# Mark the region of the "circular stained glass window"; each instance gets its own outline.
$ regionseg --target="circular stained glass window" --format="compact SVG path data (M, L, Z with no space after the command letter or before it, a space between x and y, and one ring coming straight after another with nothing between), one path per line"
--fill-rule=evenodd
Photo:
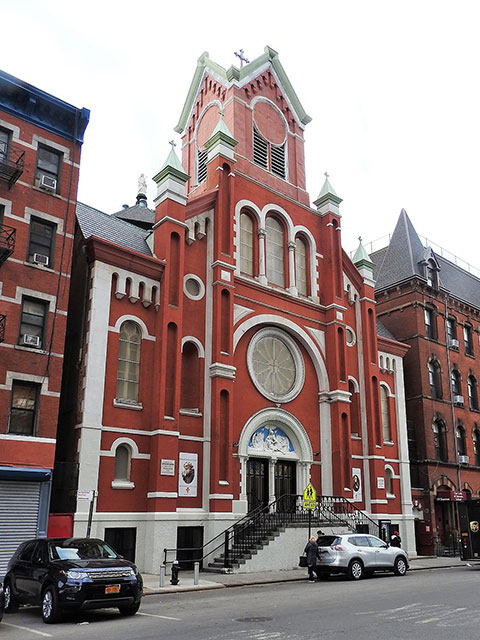
M267 398L277 402L288 402L295 398L301 390L304 380L304 363L299 349L295 342L285 333L277 329L270 328L261 330L255 334L250 343L247 354L247 362L250 375L257 389Z

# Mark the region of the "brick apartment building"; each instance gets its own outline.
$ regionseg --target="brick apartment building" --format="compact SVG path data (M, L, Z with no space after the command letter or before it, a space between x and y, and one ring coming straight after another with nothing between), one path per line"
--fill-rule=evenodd
M458 537L456 501L480 497L480 410L478 394L478 383L480 379L480 279L472 273L457 265L453 256L448 258L422 243L406 213L403 209L388 245L370 255L375 267L377 316L395 337L410 346L404 362L410 462L412 478L413 511L416 519L417 549L419 553L445 553L453 548Z
M164 547L198 546L247 514L285 494L298 494L311 480L319 494L345 497L375 520L398 524L407 549L414 545L402 361L407 349L375 320L373 266L361 246L353 263L341 249L340 200L327 178L313 206L305 189L304 130L309 120L275 52L267 47L264 54L244 67L224 69L205 54L200 58L176 131L182 135L182 163L173 148L157 176L155 210L147 208L144 183L140 180L136 205L110 216L84 204L78 204L68 342L78 345L71 362L79 362L64 392L70 403L78 393L77 413L62 415L61 452L65 466L79 464L78 490L95 493L92 534L110 540L145 571L158 570ZM86 533L89 501L74 502L76 534ZM64 491L65 501L75 494Z
M0 70L0 577L18 543L28 537L46 534L54 460L67 314L80 151L89 116L89 110L74 107Z

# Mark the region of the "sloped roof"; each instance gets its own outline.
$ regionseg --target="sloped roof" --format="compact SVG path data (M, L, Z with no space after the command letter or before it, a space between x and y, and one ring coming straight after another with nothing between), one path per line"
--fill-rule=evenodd
M234 85L240 88L258 74L268 65L272 67L283 93L288 101L298 121L304 126L312 120L306 113L278 58L278 53L270 47L266 46L262 55L239 69L233 65L227 70L220 65L210 60L208 52L204 52L197 61L197 66L179 121L174 130L182 135L186 126L206 72L208 72L227 88Z
M372 253L370 257L374 264L375 291L379 291L411 278L416 277L426 281L423 265L429 257L434 258L439 266L438 279L439 287L458 299L463 301L475 307L480 309L480 279L474 275L443 257L430 248L423 245L412 224L405 210L403 208L388 246Z
M420 264L424 257L425 249L418 236L405 210L402 209L396 226L385 254L380 268L377 267L376 280L376 289L381 289L414 276L423 276L423 271ZM373 254L371 258L374 263L377 263Z
M125 221L134 223L137 222L149 224L153 226L155 219L155 211L150 209L146 207L137 204L123 209L113 214L113 216L117 218Z
M381 337L386 338L397 341L397 340L393 335L382 323L377 317L376 319L376 325L377 335Z
M127 249L139 252L151 256L152 254L147 244L146 239L150 232L141 229L114 216L106 214L94 208L79 202L76 207L76 217L85 240L93 236L111 242Z

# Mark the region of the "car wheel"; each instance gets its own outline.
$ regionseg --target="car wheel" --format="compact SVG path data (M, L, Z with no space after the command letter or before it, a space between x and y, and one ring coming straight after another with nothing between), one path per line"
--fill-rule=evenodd
M140 606L140 600L139 602L132 605L124 605L119 607L119 611L122 616L131 616L136 614Z
M52 586L48 586L43 593L42 600L42 617L44 622L48 624L52 624L58 621L61 614L61 610L58 601L58 597L55 588Z
M14 612L18 610L18 603L13 595L12 586L10 581L6 581L4 585L4 609L6 613L10 613Z
M399 576L403 576L406 574L407 570L407 564L404 557L401 556L396 558L394 565L394 571L395 575Z
M348 569L348 578L351 580L359 580L363 577L364 573L364 566L360 560L354 560L350 562Z

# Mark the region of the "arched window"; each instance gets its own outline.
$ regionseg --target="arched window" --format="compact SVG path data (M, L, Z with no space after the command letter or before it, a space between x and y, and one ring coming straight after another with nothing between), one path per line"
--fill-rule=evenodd
M116 448L115 455L115 459L114 480L130 481L131 453L130 447L125 444L121 444Z
M138 403L139 391L140 361L141 341L142 336L140 327L134 322L130 321L125 321L120 327L117 378L116 399L133 403Z
M427 306L424 310L424 314L425 326L426 337L430 339L437 339L437 334L436 315L435 308Z
M442 397L441 379L440 368L438 361L434 360L429 362L428 367L429 376L430 394L432 398L437 399L441 399Z
M383 441L390 442L392 438L391 435L390 417L389 406L389 398L387 390L382 386L380 386L381 406L381 417L382 423Z
M451 380L452 394L455 396L461 396L461 391L460 374L458 370L457 369L453 369L451 373Z
M253 276L254 274L254 238L253 234L254 228L253 221L250 215L246 213L241 213L240 218L240 271L248 275Z
M464 344L465 350L465 354L468 355L473 356L473 348L472 327L466 324L463 328Z
M386 493L387 497L394 497L393 486L393 473L391 468L386 466L385 471L385 485Z
M445 427L444 423L440 420L436 420L432 425L433 435L435 454L435 459L442 461L448 461L446 441Z
M359 395L356 391L355 386L350 379L348 389L351 395L350 399L351 401L350 416L351 436L359 436L360 432L360 414Z
M306 245L303 239L297 236L295 240L295 275L296 287L299 294L304 296L308 295L307 272L307 252Z
M282 224L275 218L271 216L266 219L266 264L267 278L270 283L283 287L285 286L285 253L284 230Z
M468 396L469 402L469 408L474 410L478 410L478 400L476 384L476 380L473 375L469 375L467 379Z
M466 447L465 430L463 426L459 425L456 430L457 448L457 452L458 456L466 456Z
M186 342L182 347L181 373L180 408L196 412L200 412L201 408L201 390L202 386L201 367L201 361L199 357L197 346L192 342Z
M476 428L475 426L473 433L473 441L474 459L474 463L476 466L480 466L480 431L477 426Z
M426 265L426 276L428 285L433 288L437 288L437 270L435 264L433 260L429 260Z
M451 348L458 349L457 328L456 321L454 317L448 317L446 321L447 344Z

